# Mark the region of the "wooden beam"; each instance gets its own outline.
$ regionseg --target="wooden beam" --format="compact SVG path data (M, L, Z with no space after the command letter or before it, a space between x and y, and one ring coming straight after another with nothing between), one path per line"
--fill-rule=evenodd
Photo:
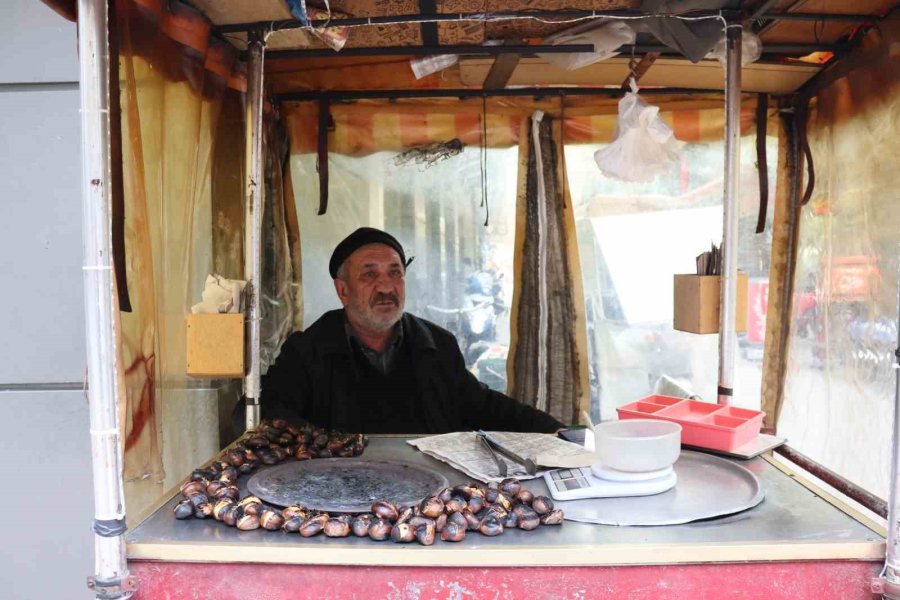
M423 45L439 45L438 27L436 22L422 22L420 25L420 31ZM419 11L422 16L428 16L436 14L436 0L418 0Z
M648 52L641 57L641 59L634 68L631 73L623 82L621 88L626 91L630 90L630 80L634 77L635 82L639 82L660 56L660 52Z
M488 90L504 89L523 56L519 53L512 53L510 54L501 54L496 57L483 83L483 89ZM521 45L523 40L507 40L506 44Z

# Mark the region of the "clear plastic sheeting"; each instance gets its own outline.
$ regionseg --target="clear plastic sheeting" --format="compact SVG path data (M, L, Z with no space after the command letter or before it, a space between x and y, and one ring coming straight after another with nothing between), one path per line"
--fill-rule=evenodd
M272 115L265 115L265 189L262 244L262 277L260 310L261 314L260 333L260 369L264 374L277 356L283 343L293 330L294 316L294 280L288 236L288 217L286 210L294 210L292 199L285 198L285 191L283 166L289 168L287 161L288 149L284 133Z
M802 209L800 227L785 397L777 431L801 452L884 499L888 494L895 377L893 352L897 345L898 243L900 228L900 204L897 197L900 181L897 159L900 149L900 56L856 70L818 95L817 111L809 117L809 136L816 172L816 188L809 204Z
M576 225L585 296L593 419L607 419L616 417L616 407L651 394L658 379L665 374L711 403L716 399L718 353L717 336L684 333L673 329L673 274L695 272L695 256L721 240L722 218L724 142L687 143L681 158L649 183L628 183L605 177L595 166L592 153L605 146L596 144L566 146L566 161L572 200L576 209ZM738 336L739 350L736 362L735 405L753 408L760 407L762 356L771 236L771 226L761 235L754 234L759 203L754 137L743 139L741 162L740 231L738 267L750 277L748 308L749 331ZM777 164L777 138L767 138L769 164ZM770 189L774 189L774 168L770 168Z
M478 146L464 146L461 152L429 164L395 160L399 152L378 152L362 157L329 154L330 196L327 214L318 217L319 184L315 154L294 154L291 161L302 251L304 322L308 327L326 311L341 307L327 269L330 254L340 240L360 226L383 228L397 237L410 257L415 256L406 276L406 311L441 325L456 335L469 367L481 381L498 390L506 390L506 358L509 348L509 307L512 297L513 252L515 231L517 148L483 150Z

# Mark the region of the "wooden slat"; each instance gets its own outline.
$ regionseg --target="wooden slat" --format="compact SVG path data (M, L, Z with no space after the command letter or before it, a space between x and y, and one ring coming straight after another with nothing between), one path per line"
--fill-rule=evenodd
M567 71L553 65L542 59L522 59L507 85L512 86L550 86L583 85L587 86L620 85L629 74L628 59L615 58L573 71ZM643 86L684 87L699 89L722 89L724 85L723 70L717 61L704 61L695 65L686 60L668 59L659 59L642 80ZM743 91L784 94L793 92L818 72L821 67L817 65L791 65L756 63L743 68ZM493 61L481 59L465 59L460 62L460 80L464 86L479 86L483 83Z

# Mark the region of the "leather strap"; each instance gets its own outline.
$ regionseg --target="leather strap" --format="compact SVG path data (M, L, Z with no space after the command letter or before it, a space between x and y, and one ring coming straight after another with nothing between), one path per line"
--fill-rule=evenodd
M760 199L756 233L758 234L764 232L768 207L769 191L766 139L767 132L768 94L761 92L758 96L756 116L756 143L757 165L759 184L759 193Z
M324 215L327 211L329 196L328 146L328 132L331 119L330 112L330 101L324 99L319 101L318 146L317 144L318 157L317 166L319 175L320 197L318 215Z
M800 103L797 107L796 114L799 140L801 149L805 157L807 168L807 185L800 203L801 206L806 205L811 198L815 185L815 172L812 153L809 144L807 132L808 110L809 97L803 97Z

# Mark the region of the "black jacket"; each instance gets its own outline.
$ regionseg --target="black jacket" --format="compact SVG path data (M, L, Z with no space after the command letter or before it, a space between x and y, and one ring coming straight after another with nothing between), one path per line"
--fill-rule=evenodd
M348 432L363 431L361 420L362 411L355 393L358 371L344 329L345 318L342 309L326 313L305 331L293 333L283 345L280 354L262 381L261 409L263 419L283 418L290 421L304 419L322 427ZM420 400L428 430L420 433L439 433L476 429L511 431L553 432L564 426L546 413L524 405L483 385L467 370L455 337L445 329L406 312L403 316L403 343L411 345L417 396Z

